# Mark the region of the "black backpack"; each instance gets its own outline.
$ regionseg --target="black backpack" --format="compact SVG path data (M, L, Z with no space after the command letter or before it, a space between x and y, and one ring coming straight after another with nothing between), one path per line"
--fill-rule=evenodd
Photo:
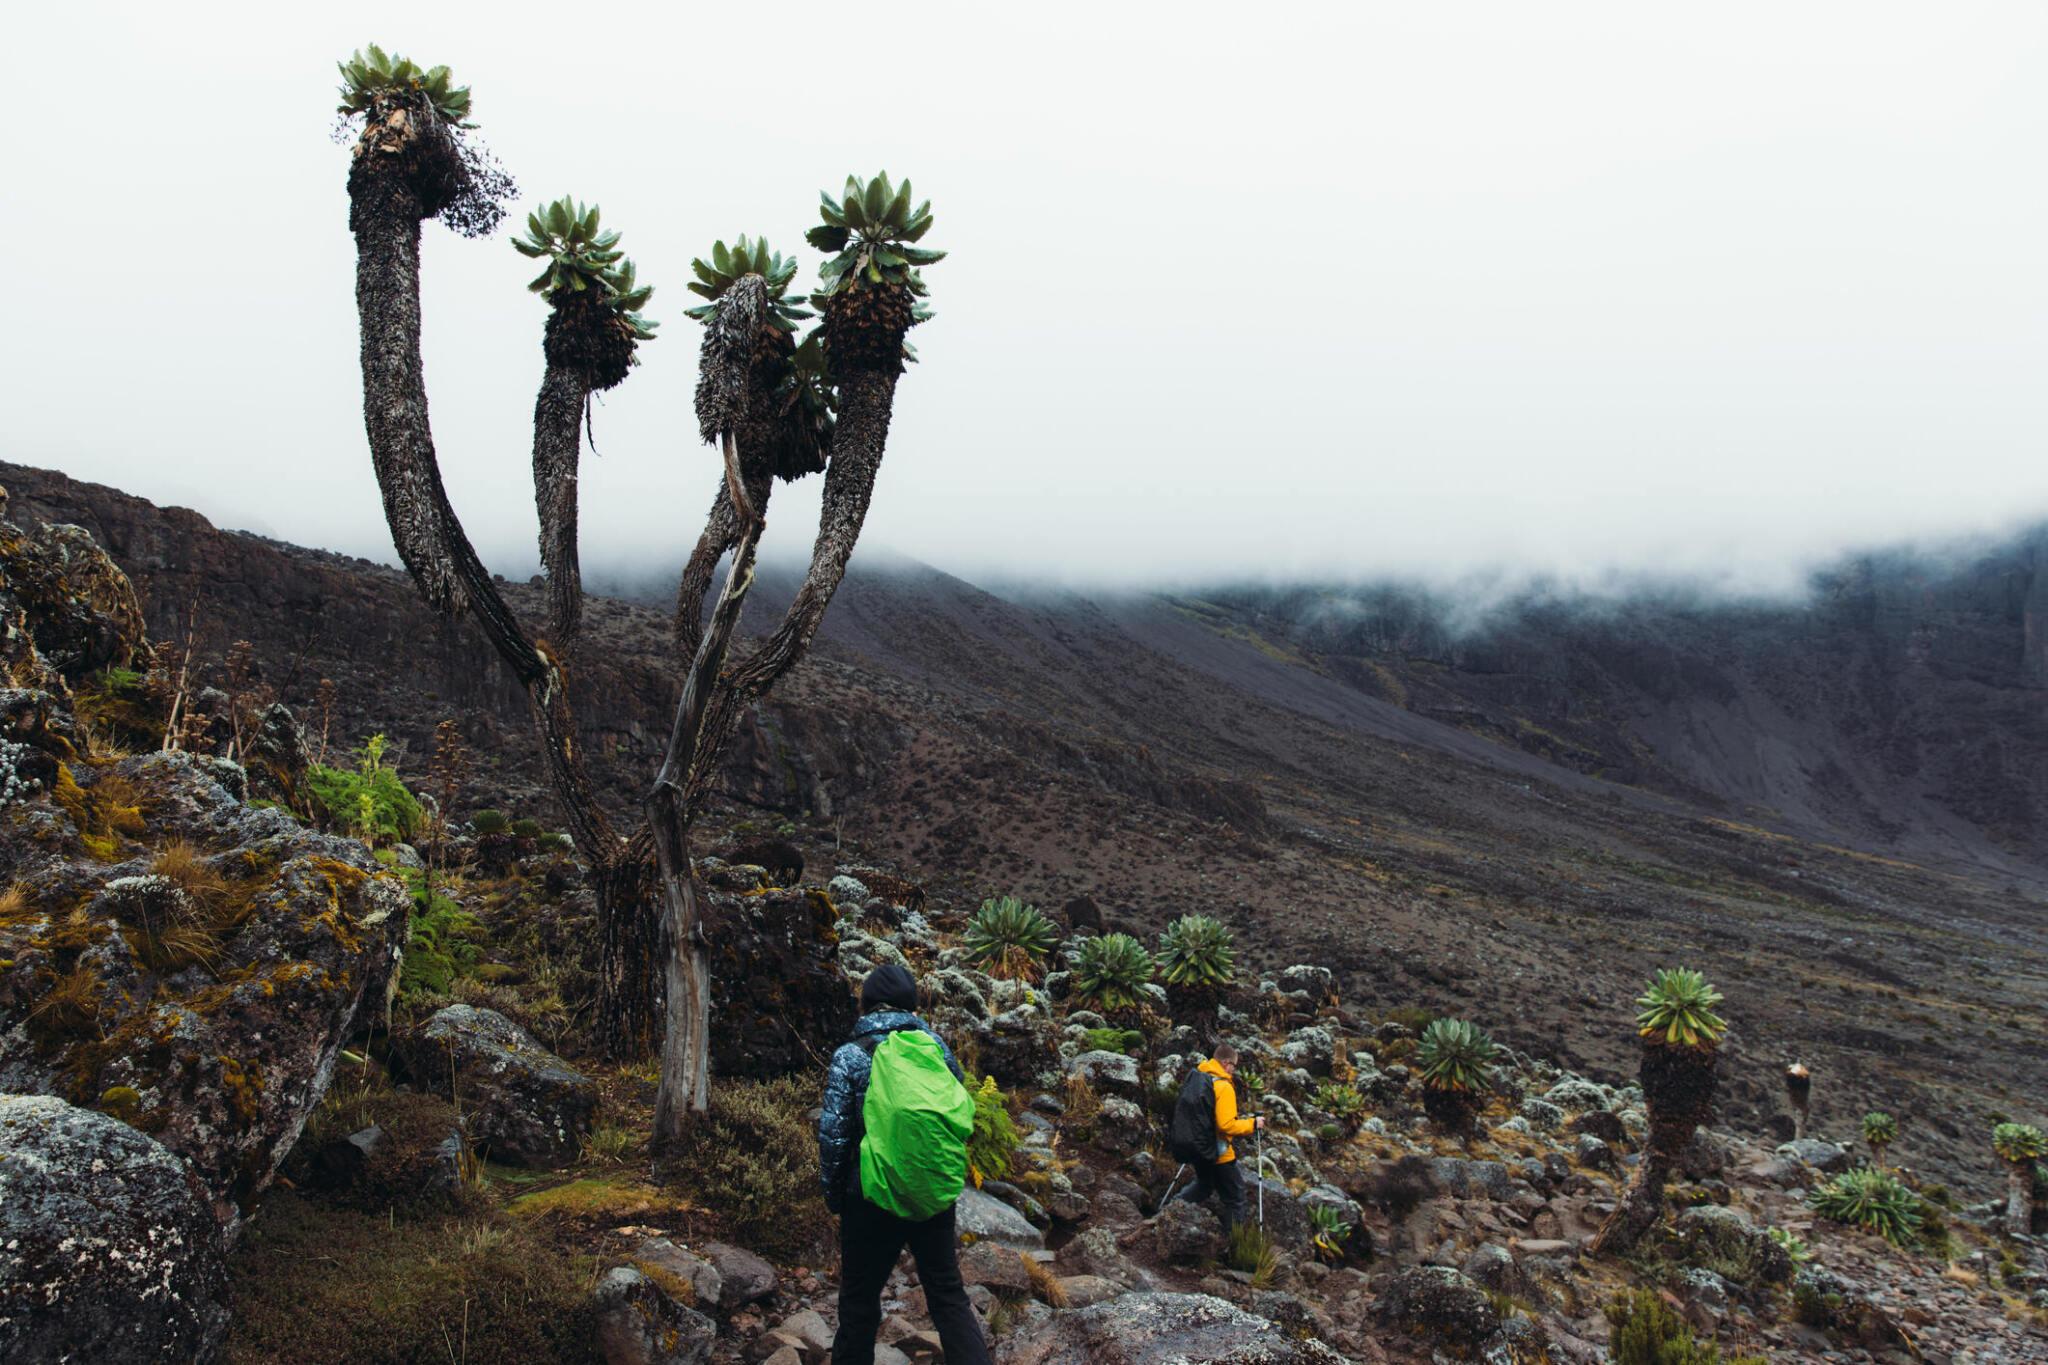
M1176 1161L1185 1162L1213 1159L1217 1153L1214 1080L1210 1074L1196 1069L1187 1077L1176 1099L1167 1134L1169 1152Z

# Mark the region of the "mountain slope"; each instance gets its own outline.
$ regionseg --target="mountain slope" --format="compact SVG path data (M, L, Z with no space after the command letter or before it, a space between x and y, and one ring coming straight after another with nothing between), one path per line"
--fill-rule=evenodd
M1599 1072L1628 1065L1627 1003L1650 968L1681 961L1707 969L1730 995L1729 1122L1756 1128L1777 1108L1776 1070L1795 1054L1816 1068L1816 1120L1840 1128L1873 1106L1902 1115L1899 1157L1990 1191L1983 1132L1991 1113L2040 1118L2048 981L2039 785L2045 779L2033 540L1944 578L1902 561L1846 570L1812 609L1636 601L1600 613L1539 601L1454 633L1422 598L1237 589L1195 598L1000 597L921 565L859 566L829 616L822 645L744 732L728 770L729 825L769 811L925 879L954 904L1009 889L1051 906L1087 894L1117 923L1145 932L1190 909L1217 913L1240 929L1259 961L1321 961L1341 971L1347 998L1469 1014L1512 1042ZM200 517L12 464L0 479L36 516L85 524L134 577L155 635L176 638L189 607L205 659L249 638L279 694L314 718L321 678L336 682L335 745L384 730L422 764L434 724L452 715L485 757L473 801L546 814L523 701L472 629L432 619L393 569L214 529ZM596 779L621 811L636 805L652 772L678 669L661 607L597 598L575 681ZM758 629L789 582L767 575L748 623ZM534 587L507 585L515 609L537 611Z

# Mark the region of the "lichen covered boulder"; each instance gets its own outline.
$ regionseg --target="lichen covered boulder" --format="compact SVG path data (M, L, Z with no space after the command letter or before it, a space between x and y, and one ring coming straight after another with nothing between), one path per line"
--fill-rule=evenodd
M0 1090L48 1094L117 1114L193 1164L223 1221L231 1225L290 1150L358 1022L381 1009L408 929L409 896L359 842L308 831L280 811L249 808L221 780L241 771L230 764L174 752L64 768L50 799L0 813L0 869L16 889L0 912Z
M460 1103L466 1115L469 1135L495 1162L552 1168L576 1159L597 1101L597 1084L534 1040L523 1028L495 1011L460 1003L440 1010L421 1025L393 1039L393 1049L410 1077L433 1091Z
M1297 1338L1273 1323L1208 1294L1125 1293L1083 1309L1058 1313L1004 1343L996 1358L1003 1365L1176 1365L1197 1361L1228 1365L1339 1365L1343 1357L1319 1340Z
M705 1359L716 1336L716 1325L701 1313L675 1301L639 1270L620 1266L607 1272L599 1281L593 1295L598 1347L608 1365L696 1365Z
M186 1164L160 1144L118 1120L46 1096L0 1095L0 1318L0 1361L89 1361L102 1365L148 1362L176 1365L212 1360L227 1329L225 1250L209 1193Z
M765 1079L810 1067L846 1040L858 1015L854 997L839 969L835 909L829 897L815 890L769 889L756 895L712 892L707 898L715 932L711 933L712 1025L712 1071L719 1076Z

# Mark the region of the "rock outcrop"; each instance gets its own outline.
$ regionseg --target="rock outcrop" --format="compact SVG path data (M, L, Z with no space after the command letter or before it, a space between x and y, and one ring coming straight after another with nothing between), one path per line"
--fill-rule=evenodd
M1060 1313L1004 1344L997 1357L1001 1365L1176 1365L1196 1361L1236 1363L1240 1365L1341 1365L1342 1357L1317 1339L1298 1339L1271 1322L1207 1294L1126 1293L1083 1309Z
M0 1320L0 1361L89 1361L98 1365L181 1365L213 1358L228 1324L223 1235L207 1191L186 1163L152 1139L120 1121L46 1096L0 1095Z
M491 1159L515 1165L546 1167L563 1165L576 1159L597 1101L597 1085L535 1041L524 1029L492 1010L459 1003L439 1010L421 1026L394 1039L394 1049L409 1075L424 1086L459 1103L465 1112L468 1135Z

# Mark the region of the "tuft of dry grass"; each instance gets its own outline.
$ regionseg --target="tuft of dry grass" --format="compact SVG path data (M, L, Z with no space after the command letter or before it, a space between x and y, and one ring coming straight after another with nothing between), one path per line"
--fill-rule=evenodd
M186 840L179 839L162 846L151 865L151 872L167 879L193 900L208 910L217 909L231 891L227 879L213 869L203 851Z
M1099 1115L1102 1106L1101 1099L1085 1077L1078 1073L1069 1073L1064 1088L1063 1099L1065 1121L1077 1125L1091 1122Z
M1024 1266L1034 1294L1051 1308L1058 1309L1067 1307L1067 1295L1058 1277L1049 1267L1026 1252L1018 1251L1018 1255Z

